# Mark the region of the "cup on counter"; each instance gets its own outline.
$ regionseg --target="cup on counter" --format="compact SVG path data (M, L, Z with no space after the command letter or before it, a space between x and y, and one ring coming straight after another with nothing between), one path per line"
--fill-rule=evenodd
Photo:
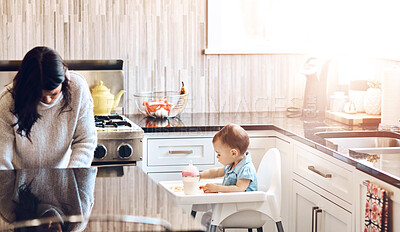
M365 112L364 107L364 97L366 93L366 91L350 90L349 93L349 100L352 101L352 103L353 101L357 108L357 112L361 113Z
M190 164L182 170L182 178L184 194L188 195L192 195L197 193L199 189L199 185L200 177L199 170L194 166L193 165L191 161Z
M330 96L330 110L333 112L342 112L344 108L344 106L347 101L347 97L344 92L334 92L333 95Z
M358 113L362 113L365 112L364 107L364 97L368 88L367 80L352 80L354 81L350 81L349 88L349 101L353 101L356 106L357 110Z

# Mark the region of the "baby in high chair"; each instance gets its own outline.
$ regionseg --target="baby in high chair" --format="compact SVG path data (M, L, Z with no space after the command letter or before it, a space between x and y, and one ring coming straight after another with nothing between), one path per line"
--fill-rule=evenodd
M200 173L200 178L204 179L224 177L222 185L208 183L203 188L204 193L233 192L257 191L257 183L256 170L252 162L250 154L247 150L249 145L249 137L246 131L238 125L234 124L228 124L215 134L212 142L219 162L224 165L224 167L208 169ZM208 212L203 215L202 224L208 227L209 225L212 213Z

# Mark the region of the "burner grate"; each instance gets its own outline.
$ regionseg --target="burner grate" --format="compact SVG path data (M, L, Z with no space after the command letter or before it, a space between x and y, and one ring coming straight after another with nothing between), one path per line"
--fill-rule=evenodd
M132 127L132 124L126 120L121 116L117 114L111 114L113 115L103 116L95 116L95 123L96 127L102 127L100 128L111 127L115 128L122 127L126 127L124 126L131 127Z
M116 119L119 120L123 120L122 116L121 116L118 114L109 114L111 115L103 116L95 116L94 115L95 119L96 122L101 121L107 121Z

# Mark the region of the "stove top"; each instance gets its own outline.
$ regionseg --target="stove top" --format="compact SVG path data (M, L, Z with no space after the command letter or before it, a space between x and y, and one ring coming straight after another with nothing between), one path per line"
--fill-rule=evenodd
M126 132L143 132L142 128L137 125L130 120L126 117L122 115L116 114L110 114L112 115L104 116L95 116L95 123L97 131L101 133L103 131L112 132L110 131L119 132L117 131Z
M107 127L111 127L115 128L128 126L126 127L132 127L132 124L125 119L121 116L117 114L112 114L114 115L104 116L95 116L95 119L96 127L104 128Z

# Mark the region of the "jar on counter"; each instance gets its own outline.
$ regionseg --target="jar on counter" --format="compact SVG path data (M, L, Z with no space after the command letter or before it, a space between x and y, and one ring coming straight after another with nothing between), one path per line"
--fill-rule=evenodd
M362 113L365 112L364 107L364 97L368 88L367 80L354 80L349 82L349 101L353 101L356 106L357 110L358 113Z
M347 101L348 97L346 96L344 92L334 92L333 95L330 96L330 111L335 112L343 112L344 106Z

